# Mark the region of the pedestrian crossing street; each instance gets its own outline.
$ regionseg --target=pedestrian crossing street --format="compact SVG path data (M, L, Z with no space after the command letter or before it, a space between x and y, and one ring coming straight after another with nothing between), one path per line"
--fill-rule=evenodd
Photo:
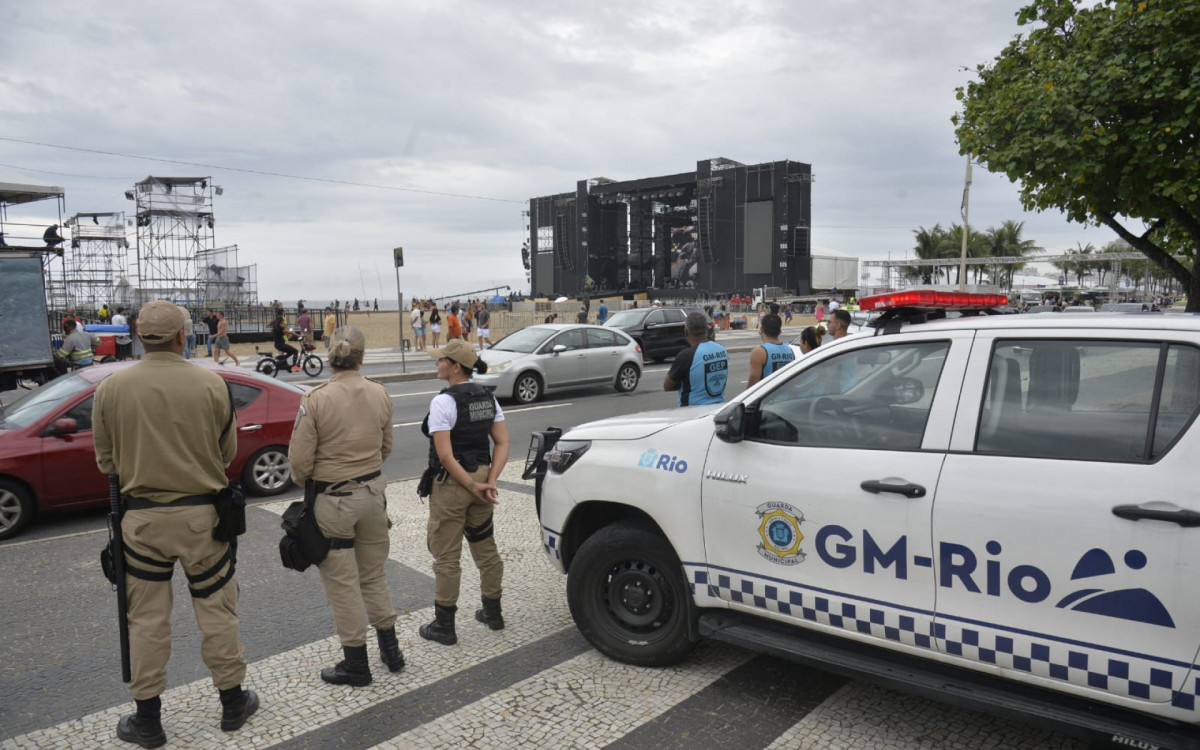
M432 618L432 606L402 612L396 626L408 665L396 675L380 665L373 637L368 644L375 681L367 688L334 687L320 681L318 670L339 660L341 651L333 634L250 663L246 684L258 692L263 706L241 731L226 735L218 729L220 711L216 693L208 678L170 689L163 696L163 721L169 747L190 748L603 748L723 747L784 749L819 748L1082 748L1084 743L1064 735L844 679L714 642L703 642L688 660L672 668L646 669L613 662L592 650L575 629L566 606L565 577L553 570L543 553L530 485L521 481L519 461L507 468L495 521L498 544L505 561L504 631L493 632L473 620L479 581L465 548L457 646L447 647L420 640L416 627ZM132 701L0 742L0 750L47 747L56 750L135 747L114 738L117 719L133 709ZM424 540L427 506L415 495L415 481L393 482L388 491L393 560L428 575L431 564ZM286 501L253 506L253 512L283 513ZM314 570L304 574L315 589L321 586Z

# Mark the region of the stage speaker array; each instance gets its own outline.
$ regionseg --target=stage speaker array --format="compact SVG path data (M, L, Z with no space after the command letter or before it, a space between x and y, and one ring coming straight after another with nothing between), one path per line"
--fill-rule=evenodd
M701 260L705 262L713 262L715 258L713 222L713 196L709 194L700 194L697 199L697 242Z
M555 217L555 251L561 268L568 270L573 270L575 266L569 229L569 215L565 212L558 212Z

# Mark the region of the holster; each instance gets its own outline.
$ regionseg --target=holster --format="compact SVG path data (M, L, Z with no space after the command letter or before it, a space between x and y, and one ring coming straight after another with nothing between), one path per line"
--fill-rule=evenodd
M427 467L420 479L417 488L417 493L419 497L425 498L431 496L434 482L436 477L444 471L442 468Z
M117 585L117 579L112 548L112 540L102 548L100 555L100 562L103 574L110 584Z
M314 506L317 490L315 481L311 478L305 481L305 496L303 501L294 502L284 511L281 524L286 535L280 540L279 547L282 565L286 568L302 572L312 565L319 565L327 556L331 546L331 541L323 535L317 524Z
M235 482L229 484L215 496L214 505L218 518L217 523L213 530L213 538L218 541L227 542L233 542L239 536L246 532L246 497L242 486Z

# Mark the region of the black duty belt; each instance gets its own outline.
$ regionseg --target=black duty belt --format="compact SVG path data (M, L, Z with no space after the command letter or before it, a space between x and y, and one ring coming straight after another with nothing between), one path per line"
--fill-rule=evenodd
M200 505L213 504L215 495L192 495L183 497L167 502L163 502L128 496L124 498L126 510L143 510L167 507L195 506Z
M378 470L373 472L346 480L328 482L317 480L314 481L315 489L318 494L325 494L330 487L336 486L351 482L358 483L368 482L380 476L382 470Z

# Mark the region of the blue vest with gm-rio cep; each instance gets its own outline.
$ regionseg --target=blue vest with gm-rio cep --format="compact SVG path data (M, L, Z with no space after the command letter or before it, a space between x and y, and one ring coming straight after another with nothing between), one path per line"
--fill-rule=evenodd
M764 364L761 376L764 378L781 369L795 360L795 353L788 344L764 342L762 345L766 353L766 360Z
M724 392L728 375L728 354L722 346L714 342L706 341L697 346L689 372L689 390L686 402L681 388L679 405L698 405L724 402Z

